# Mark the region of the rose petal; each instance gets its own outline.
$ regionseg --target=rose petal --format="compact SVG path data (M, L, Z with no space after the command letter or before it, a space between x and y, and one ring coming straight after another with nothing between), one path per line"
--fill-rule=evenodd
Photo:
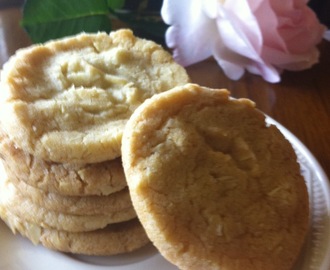
M329 41L330 41L330 30L327 30L324 34L323 36L324 38L325 39Z
M279 82L280 78L278 70L271 65L265 63L259 55L252 50L248 51L251 53L250 57L243 56L243 54L238 54L231 50L233 48L227 46L228 44L223 43L223 39L218 37L213 50L213 54L217 62L221 67L226 75L231 79L236 80L240 78L244 73L245 68L250 72L261 76L267 81L273 83ZM223 27L227 29L227 30L231 28L227 24L227 27ZM254 57L251 56L254 55Z
M288 54L284 52L267 47L265 47L263 51L262 58L266 59L270 62L275 66L279 68L284 69L295 71L302 70L310 67L318 62L319 57L319 53L318 49L314 47L309 51L304 54Z
M216 19L218 14L218 10L219 2L218 0L209 0L205 1L201 1L202 4L203 2L202 8L203 6L203 10L208 17L212 19Z
M279 25L279 32L281 36L285 41L289 52L294 53L304 53L316 44L320 42L326 29L323 25L319 24L318 20L314 12L306 6L302 9L297 10L293 10L289 13L285 19L280 20Z
M245 37L247 43L254 48L255 51L260 52L262 46L263 40L259 26L258 22L255 17L250 8L247 0L232 0L230 1L225 1L223 7L224 11L223 12L222 17L226 17L240 33L240 35Z
M263 63L254 62L249 65L246 68L250 73L262 76L265 81L272 83L276 83L280 81L280 77L279 70L271 65L268 65L264 63Z
M241 31L233 26L231 21L227 19L221 18L223 19L218 19L217 22L219 34L223 43L228 49L229 47L231 51L248 58L256 60L260 60L258 54L254 48L249 42L248 37L246 37L244 32Z
M211 56L212 38L217 34L216 25L203 11L202 6L202 2L198 0L165 0L162 7L161 12L164 21L173 25L167 30L165 38L168 46L174 49L173 54L174 57L177 62L185 66L201 61Z
M279 23L278 18L271 6L269 1L259 0L259 5L252 4L257 0L250 0L249 3L252 10L255 16L262 34L263 42L263 46L266 46L280 50L286 51L286 45L282 38L278 32L277 28Z
M186 9L191 9L192 7L189 0L176 1L174 0L164 0L163 3L161 10L161 15L165 23L169 25L179 24L184 23L184 24L188 23L183 20L179 20L185 15L181 13ZM197 1L191 1L194 2L199 2Z
M241 78L245 72L243 67L239 65L232 63L221 58L215 55L215 58L218 64L222 68L224 72L227 77L233 80L237 80Z

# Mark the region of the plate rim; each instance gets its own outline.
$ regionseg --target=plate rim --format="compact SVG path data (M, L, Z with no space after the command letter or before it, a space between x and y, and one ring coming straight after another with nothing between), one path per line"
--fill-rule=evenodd
M321 187L322 191L324 191L326 203L327 209L326 207L327 216L328 223L330 219L330 183L329 179L324 170L316 158L310 150L305 146L301 140L288 129L281 124L270 116L266 115L266 123L271 125L275 125L281 132L284 136L292 145L295 148L302 154L304 158L312 168L312 170L315 174L313 181L316 179ZM328 242L326 246L326 250L324 252L324 256L321 264L321 268L316 270L330 270L330 237L328 234ZM311 207L315 205L314 202L309 206ZM311 264L309 269L314 269ZM298 156L297 158L298 163L300 164ZM315 223L311 220L312 221L311 226ZM309 230L313 229L312 226ZM329 229L329 224L328 225L328 231ZM310 196L314 194L309 194Z

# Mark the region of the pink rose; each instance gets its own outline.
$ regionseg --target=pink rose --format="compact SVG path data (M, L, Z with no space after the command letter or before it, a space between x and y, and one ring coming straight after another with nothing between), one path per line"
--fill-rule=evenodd
M315 14L307 5L307 0L288 0L284 1L274 0L164 0L161 12L164 21L170 26L166 33L166 44L173 49L173 56L179 63L185 66L201 61L213 55L228 77L232 79L239 79L244 73L245 69L254 74L260 75L268 82L280 82L280 73L283 69L292 70L300 70L308 68L318 62L319 52L316 46L322 39L326 29L318 20Z

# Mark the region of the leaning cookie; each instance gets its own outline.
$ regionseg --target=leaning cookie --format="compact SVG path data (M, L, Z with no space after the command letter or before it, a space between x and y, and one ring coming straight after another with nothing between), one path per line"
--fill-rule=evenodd
M25 182L33 187L46 191L44 192L58 193L62 195L73 196L108 195L118 191L124 189L127 185L120 158L115 159L98 163L85 164L65 163L56 163L37 158L17 147L4 131L0 129L0 156L3 160L3 163L10 178Z
M265 116L255 108L255 104L247 99L231 100L227 90L211 89L189 84L155 96L145 102L134 112L124 131L122 146L122 160L134 207L150 239L163 255L167 259L182 269L212 269L277 270L291 269L302 247L308 227L309 213L307 190L292 147L275 126L265 124Z
M106 228L93 231L75 233L51 229L46 229L39 225L28 222L10 213L5 211L0 206L0 216L14 233L18 232L27 238L36 245L40 243L47 248L59 251L78 254L104 256L114 255L131 252L144 246L150 242L143 228L137 219L135 219L121 223L109 225Z
M121 140L124 127L131 114L144 100L157 93L165 91L177 85L181 85L190 81L184 68L175 63L171 55L156 43L135 37L130 30L119 30L110 34L102 33L89 34L85 33L74 36L36 45L20 50L5 64L1 73L0 114L1 126L19 148L37 158L55 162L65 163L69 162L92 163L101 162L114 159L120 156Z

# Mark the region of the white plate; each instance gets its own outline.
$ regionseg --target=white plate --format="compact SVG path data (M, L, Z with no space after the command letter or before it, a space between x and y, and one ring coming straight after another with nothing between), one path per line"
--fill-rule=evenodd
M33 246L29 241L18 235L14 236L2 221L0 221L0 270L42 270L46 269L50 270L61 269L69 270L73 269L86 270L110 269L119 270L143 270L147 269L168 270L178 269L169 263L150 245L128 255L123 255L108 257L101 257L69 255L49 250L40 246ZM328 179L319 164L307 148L291 133L281 125L274 120L268 117L266 122L276 125L284 135L292 144L297 154L302 173L305 179L310 197L311 215L311 225L306 244L302 252L299 260L294 270L330 270L330 192Z

